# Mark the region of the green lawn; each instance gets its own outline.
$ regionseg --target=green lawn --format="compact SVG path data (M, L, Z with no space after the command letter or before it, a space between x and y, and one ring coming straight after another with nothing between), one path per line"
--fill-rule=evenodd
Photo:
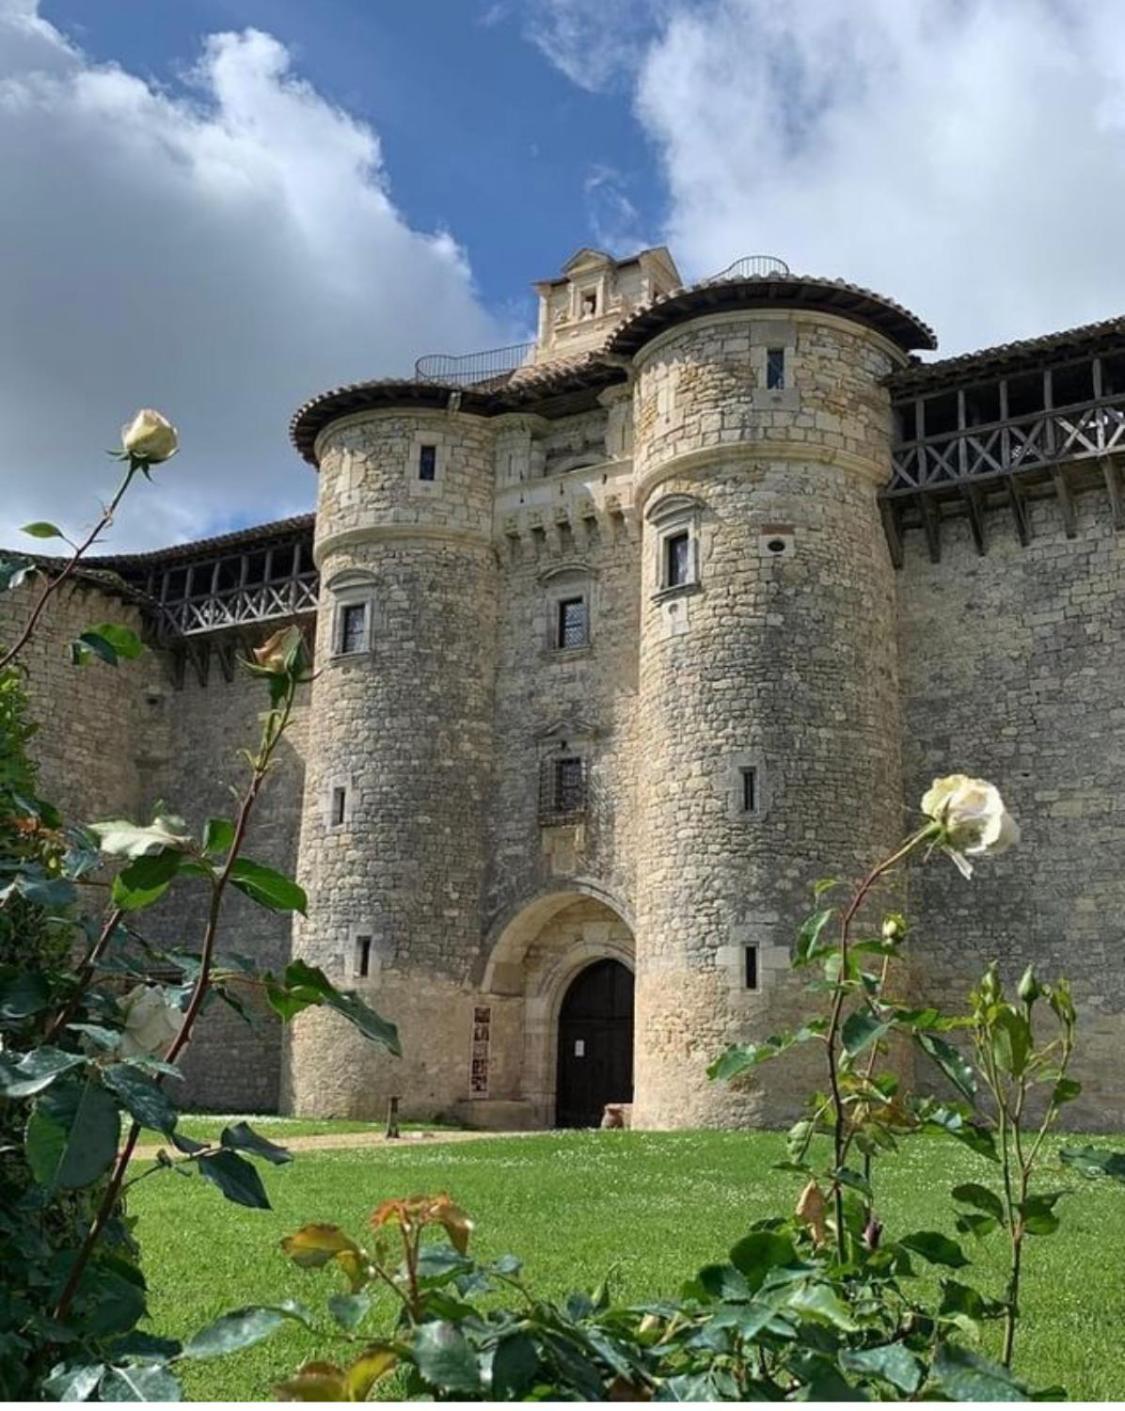
M210 1114L189 1114L180 1118L176 1129L182 1134L198 1140L216 1139L227 1125L245 1120L263 1137L281 1143L291 1137L341 1133L382 1133L385 1129L385 1122L332 1119L318 1120L251 1114L214 1115ZM438 1129L435 1124L400 1123L402 1130ZM143 1136L144 1144L156 1144L164 1141L159 1132L146 1132Z
M332 1221L359 1235L372 1208L386 1196L448 1190L477 1219L476 1248L487 1258L509 1251L521 1255L534 1288L551 1295L594 1285L610 1265L617 1264L617 1295L623 1299L672 1293L699 1265L722 1256L751 1220L792 1206L798 1178L769 1168L785 1151L780 1134L575 1132L404 1148L302 1152L285 1168L261 1167L275 1209L260 1213L226 1203L212 1187L164 1173L140 1183L130 1197L149 1277L154 1331L187 1336L226 1308L293 1295L318 1309L334 1280L327 1272L302 1271L290 1265L277 1249L279 1237L308 1221ZM1081 1195L1061 1202L1062 1233L1032 1241L1026 1265L1026 1300L1015 1371L1038 1386L1061 1382L1075 1399L1125 1399L1125 1371L1119 1351L1125 1318L1125 1187L1108 1181L1089 1184L1061 1169L1049 1188L1075 1188ZM884 1167L879 1212L891 1236L922 1228L954 1232L947 1189L961 1180L990 1181L995 1170L952 1142L919 1137ZM238 1355L192 1366L187 1378L188 1395L201 1399L267 1399L272 1382L306 1359L331 1356L331 1347L298 1329ZM999 1293L1002 1246L989 1240L971 1251L976 1266L962 1274L987 1292Z

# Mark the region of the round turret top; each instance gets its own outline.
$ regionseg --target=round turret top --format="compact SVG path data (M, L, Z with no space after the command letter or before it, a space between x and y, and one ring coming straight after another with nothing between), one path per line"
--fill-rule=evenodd
M719 276L659 297L638 309L613 331L604 347L607 354L632 355L665 329L698 316L747 309L807 310L831 314L866 325L887 337L905 352L937 349L935 332L904 307L873 292L841 280L794 275L772 270L760 273L725 272Z

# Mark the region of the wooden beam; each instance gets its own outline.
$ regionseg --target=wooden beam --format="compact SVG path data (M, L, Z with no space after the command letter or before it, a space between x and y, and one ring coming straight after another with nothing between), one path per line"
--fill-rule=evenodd
M930 559L935 564L940 562L941 553L940 532L940 512L930 496L923 493L920 497L923 522Z
M1122 491L1120 471L1117 465L1111 457L1105 457L1100 462L1110 503L1114 528L1117 532L1125 528L1125 495Z
M1058 498L1062 514L1066 537L1072 539L1077 536L1077 525L1075 508L1069 482L1065 468L1056 465L1051 472L1056 494Z
M897 504L885 500L880 502L880 510L885 534L892 563L896 569L902 569L904 561L904 555L901 531L901 512Z
M962 499L966 507L972 535L978 554L983 557L987 551L985 526L979 486L962 486L961 491Z
M1020 545L1028 548L1032 537L1030 521L1024 496L1015 476L1007 475L1005 479L1009 505Z

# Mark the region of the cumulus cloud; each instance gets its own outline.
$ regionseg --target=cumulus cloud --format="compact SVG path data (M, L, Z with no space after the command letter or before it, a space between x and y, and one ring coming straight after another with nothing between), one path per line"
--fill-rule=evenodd
M598 43L630 57L635 111L654 143L671 201L665 235L684 273L703 277L745 253L777 253L797 271L849 278L903 301L936 327L945 354L1125 312L1125 269L1119 235L1125 212L1125 54L1117 40L1121 10L1114 0L821 0L779 5L773 0L671 0L658 8L642 40L630 15L618 50L605 26L591 28L589 0L545 0L566 43L554 57L565 73L584 46ZM613 8L601 6L612 27Z
M7 193L0 228L0 543L14 542L13 527L33 518L90 521L115 476L100 448L113 446L118 424L139 405L159 406L180 426L184 451L141 490L112 535L115 548L153 545L312 508L315 478L287 446L286 426L291 410L313 393L346 380L407 373L415 354L436 349L467 350L505 342L509 334L479 305L464 254L448 234L413 231L393 204L376 134L295 76L285 46L261 31L212 35L183 86L168 92L114 65L95 65L37 13L35 0L0 0L0 188Z

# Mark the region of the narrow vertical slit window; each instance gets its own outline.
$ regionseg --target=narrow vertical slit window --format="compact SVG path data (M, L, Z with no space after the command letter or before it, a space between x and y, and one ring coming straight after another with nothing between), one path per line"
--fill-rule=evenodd
M332 788L330 818L332 827L339 827L344 824L346 815L346 788L342 786L336 786Z
M436 445L426 444L419 447L418 478L423 481L434 481L436 477Z
M364 652L367 647L367 631L368 605L364 603L348 603L341 606L340 614L340 626L338 648L340 654L354 654Z
M372 939L370 935L356 936L354 959L354 975L358 978L365 978L369 976L371 959Z
M556 645L560 648L583 646L587 641L587 610L585 600L582 596L563 600L558 603L558 611Z
M782 390L785 386L785 349L781 347L767 348L766 375L766 384L768 390Z
M751 766L740 768L740 805L743 813L750 814L757 812L758 806L758 784L756 767Z
M665 568L664 576L665 586L672 587L686 585L690 580L691 541L689 532L685 530L670 535L664 540Z
M747 991L758 991L759 985L758 945L752 944L743 947L744 971L743 975L744 987Z

